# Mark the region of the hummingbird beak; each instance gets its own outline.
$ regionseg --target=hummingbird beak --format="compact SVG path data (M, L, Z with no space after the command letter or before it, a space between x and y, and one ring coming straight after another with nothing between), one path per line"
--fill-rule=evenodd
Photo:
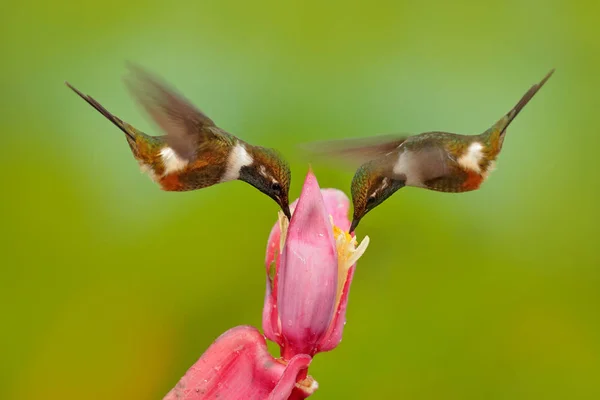
M283 212L288 219L288 221L291 221L291 214L288 202L286 201L280 203L280 206Z
M351 224L349 231L349 233L350 233L354 232L360 221L360 218L358 218L354 217Z

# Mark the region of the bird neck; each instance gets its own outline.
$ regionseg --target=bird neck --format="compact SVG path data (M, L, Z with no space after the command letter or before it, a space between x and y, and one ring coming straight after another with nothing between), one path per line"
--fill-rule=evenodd
M484 153L487 158L494 161L501 150L504 139L504 131L500 131L496 129L492 128L487 130L487 131L480 135L482 141L485 146Z
M227 155L226 166L221 181L224 182L238 179L243 180L241 176L243 169L252 165L255 164L255 159L253 155L253 151L251 146L245 143L239 141L234 143Z

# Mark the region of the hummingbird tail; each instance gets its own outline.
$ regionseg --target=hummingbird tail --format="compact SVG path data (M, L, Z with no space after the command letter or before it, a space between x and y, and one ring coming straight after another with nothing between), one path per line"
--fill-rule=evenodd
M498 131L500 136L504 134L508 126L515 118L519 113L528 103L554 73L555 69L552 69L540 82L532 86L519 101L501 120L497 122L493 128L493 131Z
M136 138L140 133L138 132L132 127L111 113L93 98L90 96L84 94L67 82L64 82L67 86L104 116L125 133L127 139L129 143L133 150L136 146Z

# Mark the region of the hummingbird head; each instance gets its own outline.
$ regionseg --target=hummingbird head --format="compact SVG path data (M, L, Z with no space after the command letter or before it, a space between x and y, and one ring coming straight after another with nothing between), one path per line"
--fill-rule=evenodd
M289 207L289 202L288 195L291 178L291 173L289 165L281 155L276 150L262 147L254 147L252 153L253 162L250 165L241 167L239 179L240 179L250 184L274 200L281 208L288 219L291 219L291 213Z
M380 167L376 162L372 161L361 166L353 177L351 189L354 209L353 220L349 232L353 232L361 220L367 213L380 204L394 193L405 185L405 181L393 178L385 175Z

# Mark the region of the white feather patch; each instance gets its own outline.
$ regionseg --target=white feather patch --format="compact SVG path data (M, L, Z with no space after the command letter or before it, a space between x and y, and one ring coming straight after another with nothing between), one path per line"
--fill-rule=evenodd
M473 142L468 148L466 153L461 156L458 160L458 164L462 167L468 170L474 171L478 173L481 173L480 161L482 160L484 156L482 151L484 147L481 143L477 142Z
M167 175L171 173L177 172L185 169L188 164L186 160L182 159L169 147L165 147L159 151L163 162L164 168L164 174L162 175Z
M231 151L227 163L227 168L222 178L221 177L221 182L224 182L238 179L242 167L251 165L254 161L252 157L248 152L245 147L242 143L237 143Z

